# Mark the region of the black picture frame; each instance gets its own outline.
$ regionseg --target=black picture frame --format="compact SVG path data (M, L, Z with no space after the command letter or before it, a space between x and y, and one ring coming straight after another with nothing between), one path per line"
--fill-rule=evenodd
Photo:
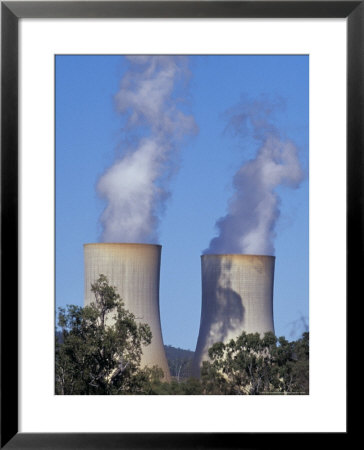
M1 344L1 438L0 447L8 449L102 449L189 448L193 449L212 448L258 448L267 443L279 439L280 448L292 443L292 435L288 433L211 433L45 433L18 433L18 377L18 345L18 311L18 181L18 74L18 21L22 18L259 18L347 18L347 181L347 306L361 291L359 284L364 273L363 254L364 183L363 178L364 120L364 1L236 1L95 1L89 2L1 1L1 131ZM349 437L349 412L347 412L347 433L337 433L336 442ZM315 433L315 445L322 439L327 443L327 436L323 433ZM311 433L303 433L299 442L305 444Z

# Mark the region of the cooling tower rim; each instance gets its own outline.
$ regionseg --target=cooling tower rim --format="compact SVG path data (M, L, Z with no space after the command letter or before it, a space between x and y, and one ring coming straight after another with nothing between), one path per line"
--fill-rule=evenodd
M133 243L113 242L108 242L106 243L87 243L83 244L84 248L86 246L116 246L114 245L122 246L129 246L148 247L158 247L162 248L162 245L158 244L140 243Z
M209 254L203 254L202 253L201 258L208 257L250 257L269 258L274 258L275 260L276 256L274 255L254 254L233 253L225 253L213 254L207 253Z

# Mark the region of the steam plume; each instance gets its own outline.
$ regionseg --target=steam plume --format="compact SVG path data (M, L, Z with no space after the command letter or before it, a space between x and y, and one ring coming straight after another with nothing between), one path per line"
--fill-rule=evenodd
M187 66L188 61L186 57L176 56L128 56L130 67L121 81L120 89L115 97L117 110L121 113L126 123L125 130L129 136L139 135L135 145L129 145L123 156L114 163L100 178L97 187L100 196L106 199L107 205L101 216L103 231L101 239L104 242L144 242L155 243L158 239L157 234L160 214L168 194L167 184L169 178L176 166L175 155L183 137L195 131L197 127L192 116L185 115L177 106L179 102L176 96L176 89L183 81L188 73Z
M298 187L303 178L303 172L300 165L297 148L292 141L281 138L278 131L270 120L271 112L278 106L263 100L241 103L230 112L229 128L236 134L251 135L259 142L259 148L255 157L242 165L236 173L233 180L234 192L228 204L228 214L220 219L215 223L220 235L211 240L209 248L203 253L233 253L274 255L275 226L280 213L279 207L280 199L275 189L280 185L285 185L294 188Z

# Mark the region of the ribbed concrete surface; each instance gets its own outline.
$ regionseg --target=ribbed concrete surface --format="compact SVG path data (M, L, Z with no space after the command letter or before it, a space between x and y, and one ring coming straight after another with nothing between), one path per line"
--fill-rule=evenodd
M155 365L159 366L164 372L166 379L170 379L170 375L167 361L164 350L161 329L159 303L159 287L161 252L161 246L148 244L98 243L84 245L84 267L85 293L84 304L87 305L94 301L94 296L91 291L91 284L102 274L107 276L111 285L115 286L127 309L135 315L138 321L148 323L152 332L152 342L148 347L143 347L142 366L147 365L151 367Z
M275 256L269 256L233 254L221 255L214 255L209 254L201 256L202 277L202 303L200 327L193 365L193 375L198 376L202 361L208 359L208 349L216 342L227 342L231 339L234 339L244 331L249 333L274 331L273 314L273 289Z

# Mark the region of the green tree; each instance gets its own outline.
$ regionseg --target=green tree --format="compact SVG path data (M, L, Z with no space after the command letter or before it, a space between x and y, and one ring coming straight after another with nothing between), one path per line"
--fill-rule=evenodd
M187 379L182 383L181 384L182 394L185 395L201 395L205 392L203 392L203 387L200 380L196 379L196 378L191 377Z
M150 394L161 395L200 395L204 394L201 382L197 379L193 378L189 378L179 383L176 379L172 379L171 382L161 382L160 378L153 381L150 385Z
M309 393L309 332L304 332L301 338L296 341L290 343L283 338L279 338L279 345L277 349L279 369L280 385L282 391L286 392Z
M210 360L204 362L201 370L203 390L205 394L251 395L275 393L308 393L309 347L308 333L304 333L301 339L295 342L289 342L282 337L277 339L273 333L266 333L262 338L258 333L250 334L243 332L238 338L225 344L221 342L214 344L208 351Z
M134 315L125 309L122 301L114 286L110 286L106 276L101 274L98 279L91 287L96 300L91 305L84 307L69 305L65 308L59 308L58 324L62 330L62 344L56 339L56 393L64 395L77 394L85 395L90 394L141 394L148 390L149 383L162 375L161 369L140 369L140 364L142 352L142 345L149 345L152 338L150 327L144 323L137 323Z

